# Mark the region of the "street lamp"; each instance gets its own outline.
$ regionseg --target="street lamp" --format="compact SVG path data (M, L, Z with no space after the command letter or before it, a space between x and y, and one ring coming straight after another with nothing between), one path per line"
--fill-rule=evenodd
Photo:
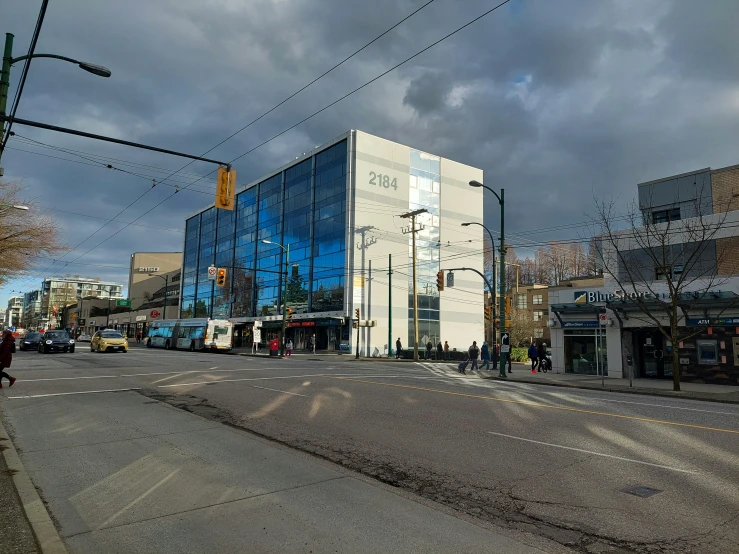
M500 295L500 306L499 313L501 314L500 325L501 337L503 337L505 330L505 291L504 287L505 279L505 256L504 233L504 189L500 188L500 194L491 188L475 180L471 180L468 184L473 187L481 187L493 193L497 199L500 206L501 225L500 232L500 276L498 284ZM506 354L503 351L501 339L500 368L500 372L499 376L502 378L507 378L505 371Z
M495 242L492 231L488 227L481 223L473 222L468 222L460 224L466 228L471 225L477 225L482 227L486 230L490 237L493 256L492 271L492 277L493 287L497 287L496 275ZM492 331L493 362L495 366L497 355L495 349L497 342L495 323L496 317L496 291L491 289L492 317L491 325Z
M155 276L164 279L165 283L164 296L162 315L161 319L164 320L166 317L167 298L168 288L168 274L162 275L153 273L149 273L148 276Z
M286 306L287 284L289 260L290 245L284 246L282 244L264 239L260 241L265 244L271 244L279 247L286 252L284 286L284 295L282 288L282 279L278 286L278 295L282 297L283 302L282 313L282 325L280 345L280 356L284 355L286 324Z
M0 207L5 207L12 208L14 209L27 211L29 208L28 206L20 205L14 205L10 204L0 203Z
M6 110L8 90L10 81L10 70L11 66L20 61L26 60L30 58L52 58L61 60L76 64L80 68L88 72L101 77L107 78L111 76L111 71L106 67L77 60L63 56L51 54L34 54L30 56L26 55L13 58L12 53L14 35L7 32L4 47L4 53L2 63L2 70L0 74L0 115L6 115ZM0 144L3 141L5 132L5 122L0 125ZM2 151L0 151L0 156L2 155Z

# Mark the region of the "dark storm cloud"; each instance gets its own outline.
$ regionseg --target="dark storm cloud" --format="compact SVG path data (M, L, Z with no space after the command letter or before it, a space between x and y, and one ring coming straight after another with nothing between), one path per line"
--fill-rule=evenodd
M562 0L557 2L515 0L351 97L236 162L240 186L353 127L485 169L486 183L506 188L508 233L514 240L519 232L586 220L594 195L631 198L637 182L700 167L728 165L739 162L732 147L738 121L737 36L732 27L739 14L739 2ZM114 76L103 80L53 60L34 60L18 116L201 154L422 5L422 0L359 2L293 0L289 2L264 0L84 2L79 0L50 6L37 50L57 53L109 66ZM153 228L182 229L185 216L211 203L212 176L179 193L113 237L114 233L173 193L174 188L150 183L187 164L185 160L17 126L18 134L55 145L118 159L110 163L146 178L10 150L2 159L7 178L19 180L60 223L65 241L73 247L100 227L109 218L142 194L142 198L63 260L72 260L110 236L108 241L73 264L54 264L47 273L92 275L126 281L129 253L138 250L180 250L183 233ZM209 154L226 161L239 156L494 6L487 0L436 0L414 17L298 96ZM16 56L26 49L38 10L37 2L5 2L2 30L16 33ZM195 162L169 182L184 187L213 170L212 165ZM11 140L10 146L89 163L81 158ZM572 238L588 230L577 228L566 233L525 235L535 243L552 238ZM3 289L37 285L47 265L40 265L34 278ZM498 227L497 204L485 204L488 224ZM21 71L13 72L11 95Z

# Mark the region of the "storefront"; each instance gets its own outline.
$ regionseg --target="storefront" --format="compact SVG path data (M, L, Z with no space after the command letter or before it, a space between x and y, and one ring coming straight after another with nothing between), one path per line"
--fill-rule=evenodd
M315 340L316 350L331 351L349 351L350 324L342 318L337 318L299 319L294 319L286 324L286 340L291 340L295 350L309 350L311 338ZM260 349L265 349L270 340L279 338L282 327L282 321L280 316L267 316L258 320L254 318L233 318L234 328L235 343L239 343L244 347L252 346L256 335Z
M670 328L670 295L659 288L660 283L651 283L646 291L626 294L607 283L599 287L554 287L550 289L550 325L553 368L556 372L589 375L602 375L612 378L672 379L674 371L680 371L680 381L739 385L739 293L739 278L729 278L723 284L724 290L701 289L701 282L695 282L694 290L681 292L678 305L680 313L676 335ZM677 348L677 363L673 357Z

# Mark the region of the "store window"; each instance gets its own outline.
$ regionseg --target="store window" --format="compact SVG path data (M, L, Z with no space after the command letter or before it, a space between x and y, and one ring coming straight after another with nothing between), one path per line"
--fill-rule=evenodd
M604 375L608 376L607 359L607 344L605 335L596 336L592 331L566 331L564 338L565 373L592 375L600 375L602 370Z
M543 295L541 294L536 294L532 296L532 303L535 305L542 305L543 303Z

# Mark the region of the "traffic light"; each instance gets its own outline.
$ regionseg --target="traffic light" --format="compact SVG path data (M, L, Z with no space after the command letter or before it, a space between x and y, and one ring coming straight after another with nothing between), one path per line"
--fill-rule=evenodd
M492 309L490 306L486 306L485 309L485 318L486 320L490 320L492 317Z
M356 308L355 311L355 319L358 321L360 317L360 312L359 308Z
M509 297L505 297L505 314L506 316L510 315L511 311L511 298Z
M217 269L216 280L216 286L223 287L227 286L226 285L227 275L227 270L224 268L219 268Z
M288 307L286 311L286 324L289 325L291 321L292 318L293 310L292 308Z
M358 320L356 321L354 321L353 324L352 323L354 329L358 329Z
M224 167L219 167L218 170L216 183L215 206L217 208L230 210L234 210L234 200L236 184L236 174L235 170L229 170Z
M439 292L440 292L444 290L444 272L440 270L437 274L437 288Z

